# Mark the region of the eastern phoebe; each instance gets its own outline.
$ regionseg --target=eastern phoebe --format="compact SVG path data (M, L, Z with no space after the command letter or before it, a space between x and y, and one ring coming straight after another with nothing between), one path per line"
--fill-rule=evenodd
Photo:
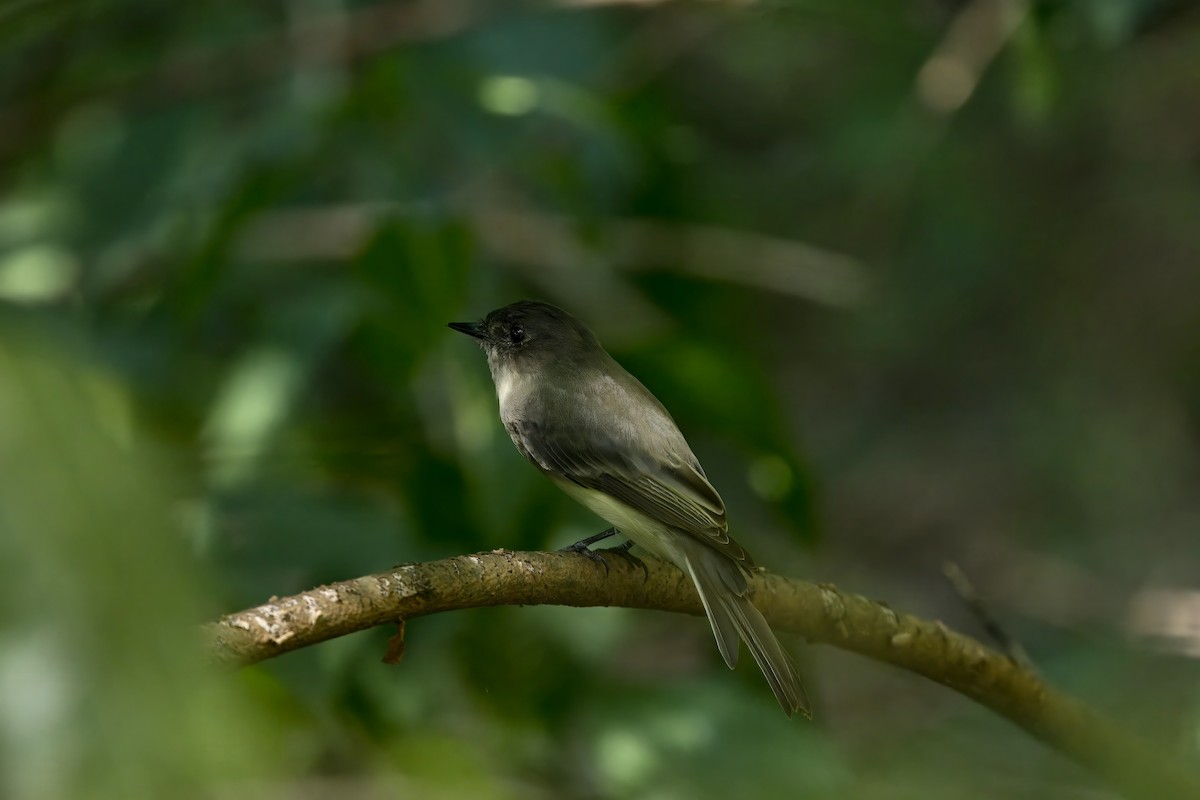
M694 581L723 658L732 669L739 657L739 639L744 640L785 712L809 714L807 699L796 668L748 596L747 572L754 566L749 554L729 536L724 505L669 413L647 388L614 360L582 322L556 306L524 300L493 311L480 323L449 323L449 327L477 338L486 355L499 398L500 417L518 450L569 495L609 522L636 544L676 565Z

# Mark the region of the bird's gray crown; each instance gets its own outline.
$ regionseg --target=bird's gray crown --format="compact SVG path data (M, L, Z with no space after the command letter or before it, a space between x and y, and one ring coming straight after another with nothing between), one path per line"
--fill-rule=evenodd
M558 307L539 301L523 300L490 312L479 327L477 336L489 357L502 359L552 355L556 357L568 357L581 351L590 351L600 347L594 335L581 321Z

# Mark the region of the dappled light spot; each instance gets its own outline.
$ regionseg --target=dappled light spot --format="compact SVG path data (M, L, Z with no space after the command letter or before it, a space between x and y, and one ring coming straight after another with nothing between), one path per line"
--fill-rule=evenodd
M227 486L242 483L253 474L260 460L285 417L300 383L300 366L294 356L281 350L265 348L252 351L232 370L211 410L204 432L209 454L213 456L213 477L216 483Z
M1130 600L1126 628L1136 637L1149 639L1163 650L1195 658L1200 658L1200 589L1158 588L1145 590L1137 594Z
M79 277L79 265L73 254L64 248L50 245L34 245L16 250L0 262L0 299L29 304L47 303L60 299L74 287Z
M963 106L973 93L978 77L971 69L969 65L953 57L943 56L933 58L924 65L918 74L917 83L918 95L925 106L939 113L950 113L956 111Z
M489 76L481 82L478 94L479 103L484 109L493 113L506 116L519 116L532 112L540 103L540 93L537 84L528 78L516 76Z
M768 500L777 500L786 496L793 487L793 475L791 469L785 460L776 455L766 455L756 460L750 465L747 476L748 483L755 492L761 497Z
M626 729L612 729L600 735L597 742L597 762L603 774L617 786L628 787L642 785L646 779L657 767L660 759L645 735L637 731Z

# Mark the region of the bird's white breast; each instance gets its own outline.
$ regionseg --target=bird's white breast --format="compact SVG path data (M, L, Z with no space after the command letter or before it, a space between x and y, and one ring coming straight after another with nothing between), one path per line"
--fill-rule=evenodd
M516 379L512 370L504 370L498 377L496 384L497 393L500 405L504 406L512 395Z
M501 417L507 422L512 413L520 406L524 397L528 395L532 385L530 379L521 375L519 371L511 368L501 368L494 371L493 375L498 398Z

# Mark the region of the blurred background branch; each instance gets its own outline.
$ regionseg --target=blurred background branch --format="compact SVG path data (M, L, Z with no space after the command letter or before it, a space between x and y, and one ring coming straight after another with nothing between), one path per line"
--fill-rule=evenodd
M687 276L743 286L835 307L850 307L865 301L866 271L855 259L800 242L710 226L676 225L645 220L593 220L585 228L564 217L498 205L465 210L464 215L487 257L517 265L527 279L536 284L552 272L573 276L604 264L623 270L667 269ZM362 250L380 224L404 210L384 205L290 210L260 216L243 233L238 245L239 257L262 263L309 261L344 262Z

